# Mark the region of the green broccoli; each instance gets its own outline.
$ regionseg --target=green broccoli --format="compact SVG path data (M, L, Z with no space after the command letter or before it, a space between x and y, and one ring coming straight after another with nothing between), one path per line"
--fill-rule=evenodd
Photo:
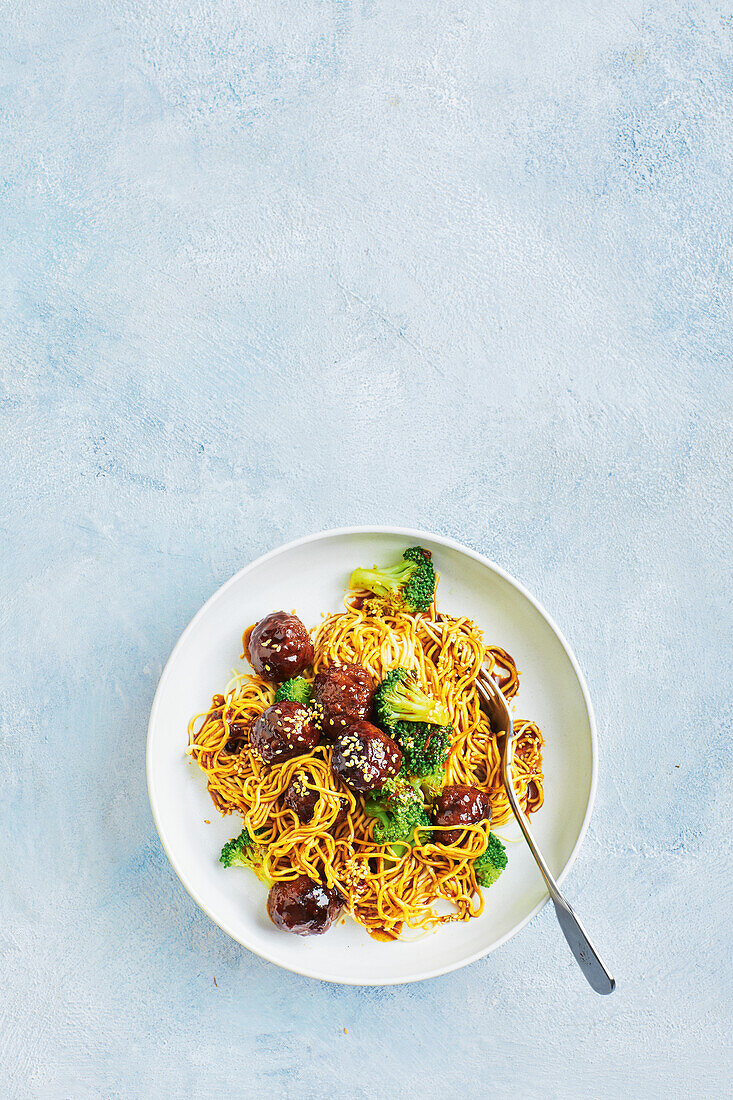
M370 815L379 819L374 831L374 839L378 844L389 844L391 853L395 858L399 858L415 843L414 832L416 827L430 828L430 820L425 811L419 781L406 775L403 768L398 775L386 781L381 790L373 793L366 801L365 808Z
M431 552L419 546L415 546L403 551L403 561L397 565L380 569L376 565L371 569L359 568L353 571L349 584L351 590L366 590L392 603L398 608L413 612L424 612L428 610L434 598L436 581Z
M393 802L411 803L416 802L422 805L422 794L420 788L420 781L409 776L403 764L397 775L385 781L381 790L373 792L370 798L375 800L379 803Z
M445 785L446 777L444 767L441 765L432 772L425 776L420 776L419 781L420 786L424 799L428 802L433 802L442 792Z
M452 726L441 726L422 722L400 721L395 725L392 735L402 750L405 769L409 774L420 777L427 777L443 769L448 753L452 731Z
M416 829L430 829L430 820L421 802L405 802L394 800L384 803L369 799L366 803L366 811L380 820L374 827L374 843L389 845L390 853L396 859L401 859L414 844L423 844L428 836L415 833Z
M310 703L313 689L312 684L302 677L297 677L283 681L278 687L274 698L274 702L279 702L284 700L297 702L306 706Z
M389 729L401 722L425 723L446 726L450 717L447 706L432 699L421 689L414 675L401 668L395 668L388 673L375 692L374 707L379 723Z
M478 885L488 889L498 878L508 863L505 847L494 833L490 831L486 849L473 863L474 871Z
M271 884L271 880L267 871L267 846L253 840L245 827L240 834L226 842L221 851L220 861L225 868L236 867L249 867L265 884Z

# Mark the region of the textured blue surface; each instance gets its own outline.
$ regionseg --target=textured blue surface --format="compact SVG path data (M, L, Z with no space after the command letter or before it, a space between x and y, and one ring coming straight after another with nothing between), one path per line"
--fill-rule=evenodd
M730 1094L731 952L730 554L733 15L728 4L403 2L56 2L5 5L1 56L0 315L2 759L0 1094L21 1097L393 1096L397 1094L616 1097ZM600 722L600 786L592 828L566 888L618 974L618 993L603 1001L585 988L548 909L498 954L440 980L386 991L336 988L280 972L229 941L184 894L163 856L148 809L144 778L145 726L158 675L180 631L204 599L245 561L287 539L327 526L374 522L430 527L487 552L534 591L565 630L587 674Z

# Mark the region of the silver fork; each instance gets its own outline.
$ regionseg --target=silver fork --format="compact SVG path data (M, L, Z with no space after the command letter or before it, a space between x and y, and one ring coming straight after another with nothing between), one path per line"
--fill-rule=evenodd
M502 777L510 805L547 886L562 931L575 958L589 983L596 992L606 995L613 992L616 983L603 963L580 921L561 892L535 841L526 818L520 807L512 781L512 771L514 751L514 734L513 721L503 694L489 674L481 670L476 683L482 702L482 708L488 716L492 729L497 736L506 735L502 755Z

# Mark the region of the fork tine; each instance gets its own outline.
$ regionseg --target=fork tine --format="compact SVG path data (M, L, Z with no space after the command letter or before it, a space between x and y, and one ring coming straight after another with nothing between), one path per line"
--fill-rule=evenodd
M497 698L492 689L486 683L483 677L478 676L475 682L478 693L481 698L491 710L495 710L499 704Z
M489 691L493 694L496 690L496 685L492 677L481 667L477 675L477 680Z
M479 675L476 679L475 683L477 688L482 695L491 699L493 699L493 694L490 687L485 682L483 678Z
M498 696L498 689L492 678L482 671L480 671L476 679L476 683L477 687L484 697L494 704L501 705L501 701Z
M488 674L482 670L478 675L475 682L477 690L481 699L485 705L484 709L493 728L506 733L507 739L511 742L513 731L513 720L506 701L498 686Z

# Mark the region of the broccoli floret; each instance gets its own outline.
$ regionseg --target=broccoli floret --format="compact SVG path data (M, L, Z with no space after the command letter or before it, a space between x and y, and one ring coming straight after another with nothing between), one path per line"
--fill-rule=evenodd
M423 842L426 836L414 833L416 829L430 829L431 823L420 801L411 800L391 799L384 803L370 797L366 804L367 811L374 817L379 818L373 833L375 843L388 845L390 853L397 859L401 858L413 844Z
M227 841L221 850L220 861L225 868L236 867L249 867L265 884L270 884L271 880L267 872L267 847L252 838L245 827L238 836Z
M474 871L477 883L484 888L489 888L498 878L508 863L505 847L492 831L489 835L486 849L473 863Z
M436 581L431 552L419 546L407 548L403 554L403 560L397 565L380 569L376 565L371 569L358 568L352 573L349 584L351 590L366 590L386 600L394 601L396 607L412 612L423 612L428 610L434 598Z
M418 777L426 777L443 768L447 757L453 727L435 725L422 722L401 721L396 724L392 735L399 745L403 753L403 760L407 772Z
M414 831L417 827L430 828L430 820L424 808L422 794L417 779L411 779L400 772L397 776L385 782L381 791L372 793L366 801L365 808L371 816L379 818L373 834L376 843L389 845L390 853L397 859L401 858L410 847L425 840L425 835L415 840Z
M380 804L387 804L423 804L419 780L410 777L403 766L399 773L385 782L381 790L375 792L370 796L370 800Z
M426 801L431 802L440 794L445 783L445 764L449 750L452 731L452 726L440 726L427 723L402 721L396 724L392 733L403 752L403 772L416 778Z
M433 802L442 793L446 778L444 767L441 765L432 772L425 776L419 778L420 787L424 797L427 802Z
M400 722L426 723L444 726L448 724L450 716L446 706L432 699L421 689L414 676L401 667L390 671L377 689L374 698L374 706L379 723L390 729Z
M290 678L279 685L273 701L278 702L286 700L300 703L306 706L310 703L313 689L312 684L302 677Z

